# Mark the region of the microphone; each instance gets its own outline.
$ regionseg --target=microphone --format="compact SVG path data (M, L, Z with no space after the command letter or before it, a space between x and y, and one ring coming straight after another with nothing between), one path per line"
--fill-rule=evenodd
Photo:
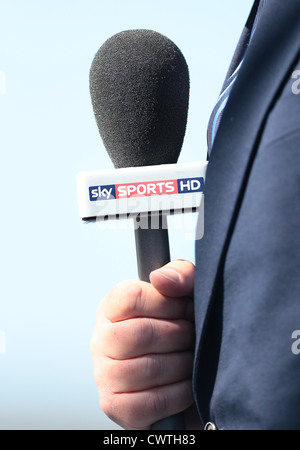
M177 163L185 133L187 119L189 98L189 74L186 62L179 48L171 41L160 33L149 30L130 30L116 34L105 42L97 52L91 66L90 75L90 88L92 103L99 131L107 151L115 167L118 168Z
M189 96L189 71L184 57L178 47L166 37L155 31L138 29L120 32L107 40L97 52L92 63L90 73L90 91L93 108L100 135L113 164L116 169L133 168L163 165L176 165L184 139L188 112ZM143 217L148 225L143 227L139 227L140 215L135 218L135 237L139 278L144 281L149 281L150 272L170 262L170 255L166 215L161 211L156 212L156 229L151 228L153 213L148 211ZM162 420L153 425L151 429L184 429L183 413ZM109 190L94 186L94 197L108 194Z

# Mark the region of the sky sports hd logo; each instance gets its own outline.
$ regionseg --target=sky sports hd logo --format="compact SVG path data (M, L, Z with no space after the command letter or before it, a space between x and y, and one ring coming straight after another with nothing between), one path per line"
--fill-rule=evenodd
M199 178L190 178L170 180L149 181L133 183L126 183L113 185L93 186L89 187L89 193L90 201L109 200L137 197L168 195L202 192L203 192L204 182L203 176Z

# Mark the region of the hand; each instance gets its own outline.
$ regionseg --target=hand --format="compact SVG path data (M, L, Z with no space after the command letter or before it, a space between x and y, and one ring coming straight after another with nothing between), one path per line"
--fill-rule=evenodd
M127 281L119 284L103 299L98 308L96 326L91 342L91 350L94 366L94 377L98 388L101 408L108 417L125 429L150 429L152 424L161 419L194 407L191 378L192 374L194 340L193 307L194 267L192 263L185 261L174 261L155 271L150 276L151 284L140 281ZM194 416L198 417L194 409Z

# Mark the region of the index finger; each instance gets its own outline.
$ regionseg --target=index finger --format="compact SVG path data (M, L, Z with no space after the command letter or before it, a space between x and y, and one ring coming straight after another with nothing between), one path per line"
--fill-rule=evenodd
M165 296L158 291L149 283L137 280L122 282L115 286L103 300L100 305L100 311L103 312L107 319L112 322L116 322L136 317L148 317L173 320L180 319L184 319L191 320L191 312L193 308L191 299L187 296L178 298Z

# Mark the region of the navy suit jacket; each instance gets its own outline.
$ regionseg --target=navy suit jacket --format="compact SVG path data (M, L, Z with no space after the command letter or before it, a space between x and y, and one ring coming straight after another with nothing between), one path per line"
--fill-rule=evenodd
M194 394L203 424L211 421L220 429L300 429L300 355L292 351L292 332L300 329L300 86L298 79L300 68L300 0L266 0L263 12L225 109L217 133L208 166L204 195L204 237L196 243L195 313L196 331L196 344L194 374ZM249 18L241 39L246 36L252 23ZM256 1L251 18L257 6ZM236 52L233 63L238 57Z

